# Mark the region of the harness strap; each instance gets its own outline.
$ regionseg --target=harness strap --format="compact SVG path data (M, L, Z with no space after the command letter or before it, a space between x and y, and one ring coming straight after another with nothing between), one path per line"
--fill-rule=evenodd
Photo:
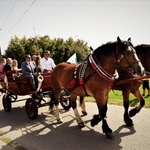
M98 74L106 80L109 81L113 82L113 81L119 77L117 70L114 75L110 75L101 65L100 62L96 61L99 63L97 64L91 54L89 57L89 61L91 65L93 68L94 69L95 69Z
M88 94L86 90L84 85L85 83L84 77L85 73L88 63L88 61L84 61L86 62L79 64L75 67L74 74L74 78L75 79L71 80L70 85L75 85L71 90L71 91L78 87L80 87L82 91L83 90L84 91L87 96L88 96ZM79 74L78 72L79 69Z

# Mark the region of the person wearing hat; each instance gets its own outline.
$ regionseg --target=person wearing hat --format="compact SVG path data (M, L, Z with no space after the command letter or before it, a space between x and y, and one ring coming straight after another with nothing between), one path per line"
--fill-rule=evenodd
M43 73L47 73L52 71L51 70L55 68L56 65L55 64L53 59L51 58L50 57L50 52L47 50L44 51L44 56L41 60L41 69Z

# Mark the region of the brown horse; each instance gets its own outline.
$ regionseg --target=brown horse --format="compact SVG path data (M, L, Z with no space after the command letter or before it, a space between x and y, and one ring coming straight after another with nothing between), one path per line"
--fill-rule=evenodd
M131 118L129 117L132 117L136 115L136 114L140 112L141 108L145 105L145 101L140 92L139 88L142 82L141 80L133 80L135 81L129 80L131 81L126 83L125 79L126 80L131 79L134 77L128 71L120 69L119 71L118 69L119 74L119 78L113 83L113 85L112 89L114 90L118 90L122 91L123 99L123 103L125 111L124 114L124 120L127 126L133 126L133 122ZM142 44L135 47L135 48L137 55L141 62L147 73L150 72L150 45L146 45ZM129 106L129 96L131 92L139 101L140 102L138 106L132 109L128 112ZM85 106L84 99L83 97L80 97L80 103L82 111L82 113L86 115L87 113Z
M93 53L89 55L85 61L80 64L75 64L61 63L56 66L52 73L52 87L54 94L55 99L59 102L60 94L63 89L69 93L70 93L70 97L72 102L72 107L74 111L75 117L80 127L84 126L83 120L81 118L76 107L76 96L83 96L90 95L94 97L96 101L98 107L99 113L98 115L94 115L93 119L91 121L91 125L93 126L97 124L102 120L102 127L103 131L108 137L112 138L112 131L109 127L107 123L106 118L108 95L109 92L112 88L113 82L118 76L117 68L121 68L127 70L133 69L137 74L143 75L144 69L140 62L132 45L129 41L123 41L118 37L116 42L109 42L97 48ZM62 121L58 108L58 102L56 105L56 115L58 123Z
M121 90L122 91L124 107L125 109L124 116L124 120L126 124L126 125L131 126L133 125L133 122L131 118L129 117L132 117L136 115L141 109L145 104L145 101L140 92L139 88L142 82L141 80L137 80L132 82L119 85L117 85L117 81L128 79L133 77L128 73L124 71L122 71L121 70L119 79L114 82L113 89L117 90ZM145 69L146 72L150 72L150 45L139 45L135 47L136 52L138 56L141 61L142 64ZM139 106L136 107L130 110L128 114L129 104L129 96L131 92L139 101Z

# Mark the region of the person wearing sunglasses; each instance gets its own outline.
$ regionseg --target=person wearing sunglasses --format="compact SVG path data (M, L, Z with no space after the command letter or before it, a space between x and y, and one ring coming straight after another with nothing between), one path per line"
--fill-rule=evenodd
M22 72L24 76L24 77L29 79L32 86L32 90L35 91L37 89L35 79L38 75L36 71L35 73L35 67L36 67L31 60L31 56L28 54L26 54L25 57L25 61L21 63L21 66Z

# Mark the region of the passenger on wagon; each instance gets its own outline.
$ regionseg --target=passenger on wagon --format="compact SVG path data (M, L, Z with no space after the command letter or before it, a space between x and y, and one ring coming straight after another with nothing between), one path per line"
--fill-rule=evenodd
M4 66L3 71L10 71L12 66L12 59L11 58L7 58L7 61L5 65Z
M31 56L28 54L26 55L25 56L25 61L21 63L21 67L24 77L29 79L33 89L35 91L37 87L36 88L35 77L39 76L38 75L35 71L35 66L31 60Z
M6 59L4 58L1 59L0 68L0 76L3 80L4 79L5 73L3 73L3 69L5 64L6 64Z
M36 58L36 62L35 60L36 66L36 70L34 70L38 73L42 72L41 67L41 57L38 55Z
M41 60L41 69L43 73L50 73L52 69L54 69L56 65L55 64L53 59L51 58L50 57L50 52L47 50L44 51L44 56ZM54 108L55 110L54 105L53 103L51 104L50 105L49 109L51 114L54 114Z
M15 59L13 59L12 62L12 71L15 71L15 73L13 73L14 78L15 77L18 77L19 75L20 70L21 72L21 68L18 68L18 61Z
M3 81L5 77L5 73L3 71L4 66L6 63L6 59L5 58L1 58L0 67L0 80L2 80ZM3 87L2 90L0 87L0 92L3 92L3 88L5 88L6 87L6 83L4 82L2 82L1 85Z
M55 64L53 59L51 58L50 57L50 52L47 50L44 51L44 56L41 60L41 68L43 73L48 73L53 69L54 69L56 65Z
M37 56L36 55L32 55L32 61L35 66L36 66L36 60Z
M13 70L12 69L12 59L11 58L7 58L7 61L5 65L4 66L3 71L5 72ZM5 75L8 77L12 77L12 76L11 72L9 75L9 73Z

